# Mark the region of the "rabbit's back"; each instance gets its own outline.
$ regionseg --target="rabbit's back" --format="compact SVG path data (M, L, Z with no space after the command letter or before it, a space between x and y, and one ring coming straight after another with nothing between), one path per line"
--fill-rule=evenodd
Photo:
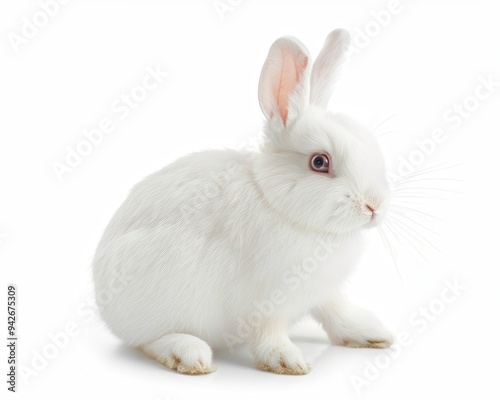
M128 197L111 220L99 244L93 263L94 282L99 310L108 327L118 336L130 344L136 345L149 341L162 334L167 326L173 329L213 333L212 325L216 322L221 329L224 315L217 316L218 310L228 310L228 289L237 293L234 262L236 252L230 238L237 240L236 232L238 228L229 216L233 207L241 207L241 202L235 203L231 191L254 191L249 169L248 155L233 151L210 151L187 156L151 175L135 186Z

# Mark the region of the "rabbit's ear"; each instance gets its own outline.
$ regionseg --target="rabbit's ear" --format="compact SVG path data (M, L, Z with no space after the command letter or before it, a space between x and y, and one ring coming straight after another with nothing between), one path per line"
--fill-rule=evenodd
M309 62L309 56L306 48L297 39L290 37L282 37L274 42L270 49L262 70L260 78L258 92L260 107L268 120L278 118L283 126L297 117L300 111L304 107L307 96L307 69Z
M326 39L323 47L312 67L311 76L310 103L326 109L337 80L340 74L341 68L345 60L347 51L351 40L350 35L345 29L338 29L331 32Z

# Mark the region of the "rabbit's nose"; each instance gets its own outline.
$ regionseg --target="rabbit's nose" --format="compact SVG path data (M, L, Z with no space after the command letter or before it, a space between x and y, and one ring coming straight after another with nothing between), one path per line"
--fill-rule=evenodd
M375 213L375 208L368 203L366 203L365 206L371 213Z
M376 212L376 209L368 204L366 204L366 206L371 213L372 213L370 219L372 222L375 218L379 218L379 216Z
M367 215L370 215L370 219L374 219L376 214L376 210L375 206L374 206L369 203L365 203L363 207L363 213Z

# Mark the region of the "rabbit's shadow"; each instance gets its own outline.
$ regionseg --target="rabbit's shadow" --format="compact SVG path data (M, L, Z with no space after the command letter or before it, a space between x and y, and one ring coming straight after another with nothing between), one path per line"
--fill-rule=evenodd
M137 348L133 348L126 345L122 343L122 344L117 345L114 351L114 355L119 358L123 361L129 361L136 364L142 363L144 365L155 365L162 366L158 362L154 362L154 360L152 360L147 356L142 351Z

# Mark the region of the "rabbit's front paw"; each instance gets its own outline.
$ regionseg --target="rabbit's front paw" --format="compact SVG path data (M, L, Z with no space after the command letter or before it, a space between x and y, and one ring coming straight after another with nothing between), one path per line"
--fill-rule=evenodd
M257 368L262 370L279 374L296 375L303 375L309 373L309 366L305 361L299 348L292 344L283 344L270 347L267 353L261 354L257 361Z
M392 334L377 320L373 317L370 324L362 325L364 324L355 324L351 325L347 335L340 336L339 340L337 339L338 344L348 347L355 348L386 348L391 346L393 342Z
M361 348L385 348L391 346L393 341L392 335L384 326L375 315L368 311L352 304L344 297L340 297L333 302L317 309L313 311L313 315L323 326L331 340L332 344L350 347Z

